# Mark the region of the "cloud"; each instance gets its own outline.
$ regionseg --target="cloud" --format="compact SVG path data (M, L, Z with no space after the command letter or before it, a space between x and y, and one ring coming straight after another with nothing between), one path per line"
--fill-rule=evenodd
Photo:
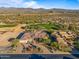
M23 0L0 0L0 7L14 7L12 6L16 7L23 2L21 1Z
M31 1L29 2L25 2L23 5L23 7L34 8L42 8L44 7L40 5L35 1Z
M24 2L23 0L0 0L0 7L17 7L30 8L44 8L44 6L39 5L36 0L29 0Z

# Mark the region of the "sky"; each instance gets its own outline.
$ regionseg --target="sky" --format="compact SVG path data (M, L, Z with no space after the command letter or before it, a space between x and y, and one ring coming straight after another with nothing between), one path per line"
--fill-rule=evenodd
M56 8L69 9L79 9L79 0L0 0L0 7L10 7L23 8L46 8L44 9Z

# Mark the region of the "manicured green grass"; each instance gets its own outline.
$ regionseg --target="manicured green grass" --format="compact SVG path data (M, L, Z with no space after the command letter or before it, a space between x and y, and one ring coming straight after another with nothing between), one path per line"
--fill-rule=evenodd
M13 27L17 25L13 24L8 24L6 25L0 25L0 28L7 27Z
M38 25L33 24L29 27L31 27L32 30L32 28L36 28L36 27L41 29L45 29L49 30L53 29L51 30L58 30L64 27L62 26L64 25L59 24L55 23L57 24L53 23L48 23L46 24L36 24Z

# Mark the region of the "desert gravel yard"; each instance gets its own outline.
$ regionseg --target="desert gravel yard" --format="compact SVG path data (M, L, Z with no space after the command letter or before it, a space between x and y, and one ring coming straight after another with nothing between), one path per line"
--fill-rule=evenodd
M9 42L7 41L0 41L0 46L8 46Z
M6 31L6 32L2 34L0 32L0 46L5 46L9 44L8 39L12 38L16 38L20 33L24 31L25 30L21 29L21 25L18 25L14 27L5 27L7 28L3 27L5 28L0 28L0 30L1 32Z

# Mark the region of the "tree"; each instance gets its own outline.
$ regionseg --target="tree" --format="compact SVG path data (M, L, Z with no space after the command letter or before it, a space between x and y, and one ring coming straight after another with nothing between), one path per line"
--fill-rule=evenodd
M49 44L51 41L49 38L48 39L44 39L44 43Z
M12 43L12 47L16 47L19 41L19 39L15 39Z
M51 40L49 38L47 39L40 38L36 41L41 42L42 42L46 44L50 44Z
M50 9L49 13L53 13L52 9L51 11Z
M70 30L76 33L77 32L76 27L76 25L74 24L69 24L68 29L69 30Z
M75 49L76 47L79 51L79 40L75 41L74 43Z
M51 46L52 46L59 49L59 44L56 42L51 42Z

